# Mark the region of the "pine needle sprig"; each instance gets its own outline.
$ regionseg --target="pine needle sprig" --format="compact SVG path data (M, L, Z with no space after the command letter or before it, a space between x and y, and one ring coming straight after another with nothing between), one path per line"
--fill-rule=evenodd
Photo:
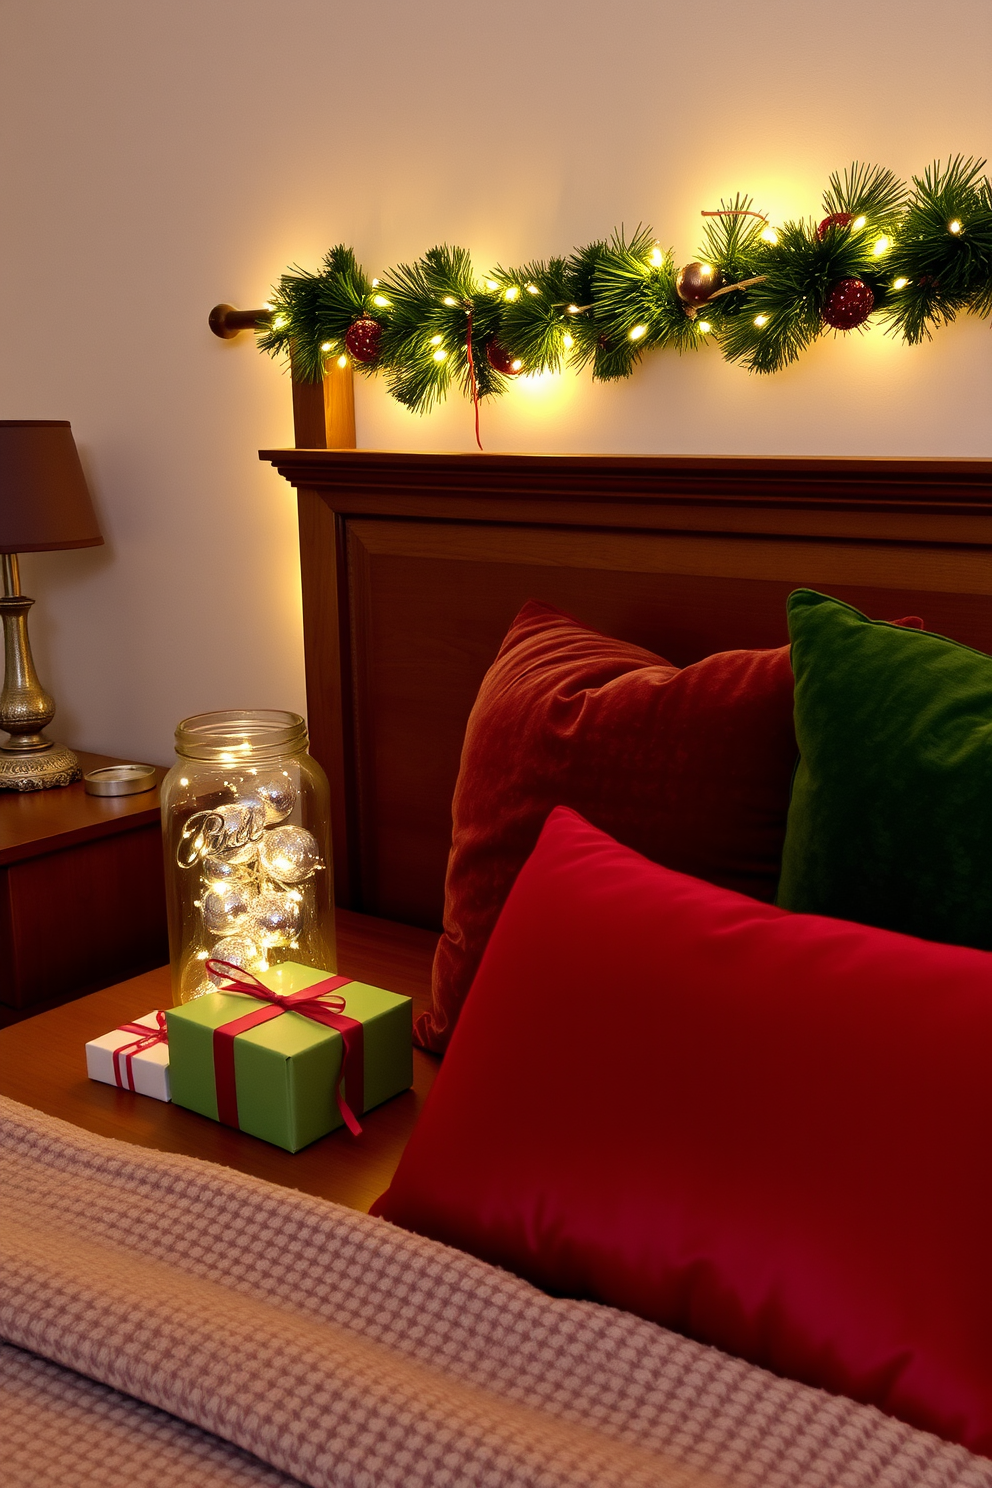
M559 371L569 346L565 336L574 344L568 324L567 306L571 303L566 260L555 258L546 263L534 262L512 271L494 270L492 277L500 283L503 295L498 340L510 355L520 359L528 372Z
M765 219L754 213L752 198L738 193L731 201L720 200L718 215L707 216L699 257L704 262L712 264L719 269L726 288L759 275L764 245L760 236L766 225ZM704 312L708 322L717 326L725 319L735 317L747 306L746 291L721 294L707 303Z
M968 307L971 312L984 318L992 316L992 264L988 264L984 274L984 282L976 291ZM982 184L980 194L982 220L986 223L992 222L992 180L987 176Z
M907 196L906 186L889 169L855 161L843 174L833 173L823 197L823 208L826 215L848 214L856 221L863 216L866 222L856 230L874 233L894 229Z
M261 350L274 357L285 355L291 360L293 376L297 381L318 382L323 378L324 360L316 330L319 299L322 287L322 275L295 267L280 278L279 284L270 297L272 312L270 325L258 334L258 344Z
M983 177L985 161L957 156L944 167L937 161L920 177L913 177L914 190L904 214L897 243L888 265L893 277L893 292L886 316L890 328L912 345L931 338L933 329L954 320L959 311L974 307L981 313L992 297L992 203L988 179Z
M372 304L374 291L370 281L350 248L343 244L331 249L324 258L321 274L321 286L316 302L315 337L324 358L342 353L345 348L345 337L353 322L365 315L381 321L382 309ZM377 370L378 361L366 364L356 363L357 370L370 376Z
M432 249L413 265L402 265L384 275L379 288L389 307L380 344L379 364L385 370L390 393L412 411L424 413L444 398L454 380L470 395L472 378L468 357L468 312L472 311L473 359L477 390L480 398L501 393L507 380L490 366L485 355L485 341L494 334L499 322L499 300L495 293L480 291L468 251L458 247L441 246Z
M791 363L819 337L824 328L822 314L830 289L841 279L863 277L867 248L863 235L829 230L821 240L813 222L790 222L777 229L778 242L765 244L755 266L765 279L747 291L747 311L720 325L720 343L727 358L758 372L774 372Z
M437 259L445 250L434 249L412 264L401 264L384 274L379 287L389 304L379 348L379 362L386 373L388 390L405 406L425 413L446 395L451 378L451 366L447 359L435 358L434 353L443 341L432 342L432 336L442 338L447 329L446 318L439 314L440 296L438 292L440 269Z
M597 270L609 248L606 240L597 240L572 253L567 261L565 277L565 309L567 332L573 346L567 347L569 367L577 371L593 363L599 348L600 334L593 312L594 287Z
M593 276L593 314L600 337L592 371L596 380L613 380L629 376L645 351L666 345L684 351L697 348L700 343L700 330L687 315L675 289L676 270L672 253L660 251L650 230L639 226L628 243L622 232L614 236L599 260Z

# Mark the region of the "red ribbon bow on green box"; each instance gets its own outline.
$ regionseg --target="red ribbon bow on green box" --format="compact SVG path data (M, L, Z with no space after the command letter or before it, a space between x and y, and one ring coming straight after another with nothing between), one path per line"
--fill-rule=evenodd
M362 1023L343 1014L347 1002L341 995L329 996L352 981L349 977L333 976L289 994L275 993L251 973L223 960L207 959L204 967L212 979L224 979L218 990L263 1000L269 1005L252 1011L213 1030L213 1049L219 1121L239 1129L235 1069L234 1040L241 1033L288 1012L296 1012L341 1033L343 1044L342 1066L334 1096L342 1118L352 1135L360 1135L362 1129L351 1108L364 1109L364 1033Z

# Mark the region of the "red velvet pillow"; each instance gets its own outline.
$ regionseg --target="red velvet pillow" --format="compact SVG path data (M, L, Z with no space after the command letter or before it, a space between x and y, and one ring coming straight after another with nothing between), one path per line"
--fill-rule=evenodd
M446 881L444 927L433 967L433 1009L417 1021L417 1041L434 1050L444 1050L506 895L553 807L566 804L652 860L768 901L775 899L796 748L793 720L793 681L788 648L716 653L681 670L638 646L603 636L544 604L531 601L520 611L482 685L468 722L453 806L453 837Z
M430 1097L378 1213L512 1270L554 1292L619 1306L785 1375L859 1400L990 1456L992 1443L992 954L819 917L796 915L651 864L564 809L555 810L505 904Z

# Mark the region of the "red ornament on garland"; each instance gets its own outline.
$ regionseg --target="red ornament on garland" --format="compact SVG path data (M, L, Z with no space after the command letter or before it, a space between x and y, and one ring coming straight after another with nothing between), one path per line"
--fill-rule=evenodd
M490 366L497 372L503 375L511 377L518 375L523 371L523 361L519 358L512 356L495 337L491 337L486 344L486 356Z
M349 327L345 337L346 348L356 362L363 364L374 362L378 356L383 328L380 323L367 316L362 316Z
M873 309L875 296L869 285L856 278L846 278L835 284L829 292L822 314L823 320L834 329L847 331L863 324Z
M829 215L820 222L817 231L818 238L822 240L831 228L847 228L853 220L853 214L849 212L840 212Z

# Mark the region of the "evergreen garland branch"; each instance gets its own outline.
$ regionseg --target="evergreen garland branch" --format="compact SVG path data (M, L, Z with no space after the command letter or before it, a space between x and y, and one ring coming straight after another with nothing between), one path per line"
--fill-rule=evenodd
M498 283L503 302L494 335L507 354L535 373L560 370L565 356L574 344L567 307L573 303L566 260L557 257L547 263L536 262L508 272L500 268L493 271L493 279Z
M859 163L831 176L823 198L824 221L800 220L772 228L748 197L739 194L706 213L699 258L719 276L719 288L700 304L684 303L675 258L643 227L586 245L568 256L478 275L465 248L441 246L370 281L346 244L331 249L317 273L295 267L282 276L271 297L267 323L259 322L258 345L270 355L288 357L297 380L318 381L330 357L348 356L363 373L384 372L389 392L412 411L427 412L457 384L467 396L491 397L502 393L516 372L549 372L590 367L596 381L629 377L647 350L696 350L706 339L717 342L725 358L756 372L776 372L797 359L829 326L831 295L853 281L866 307L859 321L830 319L845 329L874 315L909 344L919 343L963 311L992 318L992 187L981 160L957 157L943 165L937 161L908 188L885 168ZM350 339L357 328L375 333L354 345Z
M894 292L885 314L889 326L911 345L931 338L934 327L951 322L959 312L970 308L981 314L989 314L992 298L992 195L988 179L981 176L986 162L957 156L942 169L937 162L913 182L914 189L901 222L891 264L894 276Z

